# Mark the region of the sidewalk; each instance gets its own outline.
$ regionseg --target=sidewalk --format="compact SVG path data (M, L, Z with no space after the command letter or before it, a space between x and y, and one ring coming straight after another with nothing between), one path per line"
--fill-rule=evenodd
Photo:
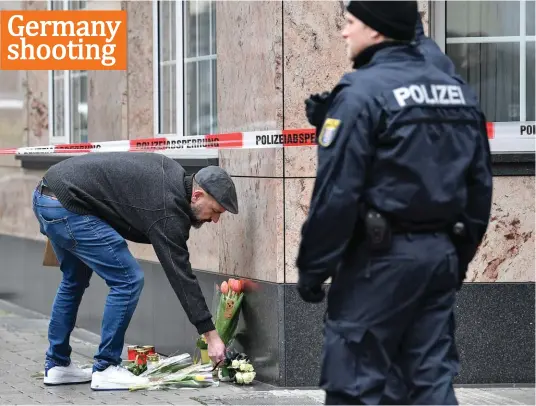
M108 392L96 392L91 390L89 384L54 387L43 386L42 379L31 377L43 369L43 355L47 347L47 334L48 319L41 315L0 300L0 340L3 344L0 349L0 404L129 404L154 405L158 404L197 405L261 404L268 405L322 405L324 396L323 391L306 389L286 390L258 383L248 387L243 387L222 383L217 388L135 392L122 391ZM466 405L535 405L534 388L456 388L459 404ZM98 335L76 328L71 341L73 361L82 364L91 363L93 354L98 344Z

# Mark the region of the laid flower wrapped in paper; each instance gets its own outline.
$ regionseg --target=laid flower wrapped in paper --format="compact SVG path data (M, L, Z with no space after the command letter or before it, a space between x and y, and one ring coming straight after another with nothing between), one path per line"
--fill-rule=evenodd
M160 360L157 365L153 368L144 372L139 376L148 378L153 379L157 379L166 376L171 375L188 367L192 366L193 362L192 358L189 354L185 353L178 355L174 356Z
M219 382L214 379L212 371L212 366L208 364L194 364L172 373L156 375L152 377L148 383L140 385L134 385L129 388L130 391L149 390L163 390L187 388L203 388L207 387L218 386Z

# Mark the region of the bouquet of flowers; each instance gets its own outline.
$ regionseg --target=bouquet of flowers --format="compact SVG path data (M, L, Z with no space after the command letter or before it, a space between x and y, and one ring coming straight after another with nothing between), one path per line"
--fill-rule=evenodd
M223 282L220 287L220 295L216 289L216 294L220 298L214 303L218 303L216 313L216 318L215 325L219 335L226 346L230 344L235 335L239 319L240 306L241 306L244 295L243 290L243 281L231 278L227 282Z
M249 359L246 355L229 349L227 352L225 361L223 365L218 371L218 378L222 381L233 382L242 385L246 384L251 384L256 375L254 368Z
M239 384L250 384L254 379L256 375L253 366L246 355L237 353L235 350L231 349L238 325L241 306L244 296L244 291L247 283L248 289L255 289L255 284L249 281L241 280L231 278L227 281L222 282L220 286L216 285L212 313L215 317L214 323L217 331L227 349L225 360L218 370L218 378L222 381L233 382ZM197 348L200 350L202 363L210 363L207 352L208 347L203 335L197 341Z
M219 287L216 285L213 303L213 314L215 314L214 324L219 335L226 347L231 343L235 335L238 324L240 307L244 296L243 289L244 281L231 278L227 281L224 281ZM202 335L197 341L197 348L202 351L206 351L208 347L205 339ZM209 362L209 360L203 359L203 363Z

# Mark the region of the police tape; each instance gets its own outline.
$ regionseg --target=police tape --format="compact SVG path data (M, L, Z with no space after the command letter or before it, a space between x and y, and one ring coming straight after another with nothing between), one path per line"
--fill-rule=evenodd
M90 153L130 151L128 152L160 152L189 149L207 150L214 149L246 149L269 148L278 148L316 145L316 129L292 129L290 130L280 130L240 132L185 137L175 136L142 139L81 143L28 147L0 149L0 155L22 155Z
M295 147L316 145L316 130L313 128L303 129L275 130L226 133L197 136L174 136L129 140L63 144L30 147L10 148L0 149L0 155L33 155L117 152L125 151L136 152L158 152L175 151L189 149L205 150L220 149L254 149ZM505 139L513 137L532 138L536 135L536 122L502 122L498 123L487 122L487 133L489 139L501 138Z

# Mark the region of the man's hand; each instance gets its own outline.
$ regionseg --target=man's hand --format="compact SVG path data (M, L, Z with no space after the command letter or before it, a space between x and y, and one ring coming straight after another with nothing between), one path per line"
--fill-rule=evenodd
M321 94L316 94L312 95L307 99L305 101L306 109L306 115L308 120L310 124L316 127L320 127L323 123L329 107L328 100L330 93L328 92L324 92Z
M303 301L310 303L321 303L325 296L324 290L322 286L316 286L314 287L306 286L298 280L297 289L299 294Z
M208 345L208 355L214 364L217 364L225 359L225 346L219 335L216 330L212 330L204 334Z

